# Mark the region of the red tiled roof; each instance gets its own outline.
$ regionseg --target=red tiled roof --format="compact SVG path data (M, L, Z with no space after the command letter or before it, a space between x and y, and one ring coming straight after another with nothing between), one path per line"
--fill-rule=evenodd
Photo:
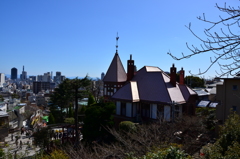
M174 86L170 83L170 77L166 74L160 68L156 67L149 66L145 66L139 70L133 78L132 81L121 88L112 96L113 99L126 100L134 102L143 101L145 101L157 103L172 103L173 101L176 103L185 103L190 95L194 94L194 91L189 91L189 88L185 85L180 85L177 83L176 87L172 87ZM134 94L133 90L139 94L139 100L135 100L133 99L132 94ZM131 85L133 81L137 84L135 86Z
M105 76L103 80L105 82L125 82L127 80L127 76L124 68L121 61L119 56L118 53L115 53L115 55L111 63Z

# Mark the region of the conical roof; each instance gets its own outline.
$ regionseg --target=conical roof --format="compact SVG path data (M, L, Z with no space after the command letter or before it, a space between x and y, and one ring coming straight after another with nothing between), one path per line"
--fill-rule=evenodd
M124 68L121 61L119 56L118 53L115 53L115 55L111 63L105 76L103 80L105 82L125 82L127 80L127 76Z

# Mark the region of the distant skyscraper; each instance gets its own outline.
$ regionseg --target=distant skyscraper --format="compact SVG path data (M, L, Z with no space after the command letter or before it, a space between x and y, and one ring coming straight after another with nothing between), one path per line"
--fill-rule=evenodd
M16 69L15 67L11 69L11 78L12 80L17 79L17 67Z
M26 80L27 78L27 73L28 72L24 71L24 67L23 65L23 70L21 75L20 76L21 80Z
M43 81L46 82L50 82L51 81L50 78L51 80L50 72L46 72L48 73L44 73L43 78L42 82Z
M39 75L38 74L37 79L38 82L43 81L43 75Z
M54 82L60 83L61 81L61 72L56 72L56 76L54 76Z
M0 86L1 88L4 82L5 84L5 75L2 73L0 73Z
M61 76L61 72L56 72L56 76Z

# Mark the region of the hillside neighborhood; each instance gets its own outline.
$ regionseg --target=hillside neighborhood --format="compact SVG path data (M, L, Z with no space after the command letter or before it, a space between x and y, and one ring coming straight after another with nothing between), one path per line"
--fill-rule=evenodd
M80 110L88 109L92 104L101 102L106 103L114 103L114 112L113 117L114 127L118 129L120 125L126 121L137 124L156 123L160 122L160 126L166 122L171 123L187 116L193 117L199 115L198 109L208 109L214 112L216 124L223 124L232 110L238 113L237 104L239 100L238 86L240 85L238 77L230 78L222 78L214 79L210 81L202 80L204 87L191 87L192 83L187 85L183 67L178 71L174 64L169 68L169 72L161 70L159 67L151 66L144 66L137 71L131 54L127 64L127 73L125 70L117 49L105 75L103 72L101 79L96 80L92 80L86 77L89 81L89 86L80 88L79 90L90 92L77 99ZM49 128L48 132L49 134L47 146L41 150L49 151L56 146L52 141L59 141L58 144L71 143L76 144L76 137L80 141L85 139L83 130L87 126L84 117L88 115L84 111L77 113L78 119L78 123L74 123L74 115L68 115L76 109L74 101L69 95L70 104L72 99L72 106L65 107L53 105L57 103L54 98L65 82L71 79L65 79L57 78L59 73L57 73L55 80L48 73L46 78L27 78L22 76L18 79L12 74L11 79L5 77L1 73L1 100L0 104L1 134L1 145L4 151L13 155L25 154L26 156L33 155L37 155L41 149L41 144L39 145L35 135L44 128ZM64 115L62 119L56 122L58 117L53 114L61 110ZM91 139L94 141L102 140L101 136ZM201 146L194 152L200 155ZM17 144L18 140L25 145L20 147ZM21 149L26 146L26 152ZM91 103L91 98L96 101ZM65 98L59 101L64 102ZM55 116L55 123L52 116ZM213 139L209 138L209 142Z
M0 19L3 25L0 25L0 51L2 56L0 74L0 159L240 159L240 67L239 63L240 53L240 10L239 1L230 1L221 5L212 0L207 2L203 1L138 1L76 1L70 2L60 0L50 1L0 1ZM190 17L199 9L204 9L202 16L197 16L197 20L207 25L198 24L194 20L195 25L189 24L185 26L192 36L188 36L180 27L185 20L193 21ZM124 39L119 50L119 37L117 32L116 41L111 39L113 32L119 28ZM211 8L212 2L216 3L215 8L217 12ZM92 72L100 77L90 77ZM183 41L186 45L186 49L181 48ZM172 52L181 51L180 56ZM198 66L200 71L195 72ZM116 42L115 46L110 43ZM210 57L210 61L205 59Z

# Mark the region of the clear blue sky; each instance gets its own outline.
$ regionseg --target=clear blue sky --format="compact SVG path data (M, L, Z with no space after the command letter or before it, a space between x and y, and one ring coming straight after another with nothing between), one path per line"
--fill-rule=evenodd
M100 77L101 72L106 72L115 53L116 37L117 31L119 36L119 54L126 71L126 64L131 53L138 70L144 66L157 66L167 72L174 62L179 71L182 66L188 76L188 71L192 70L193 73L197 73L199 69L204 70L209 64L209 57L213 54L204 54L180 61L173 60L167 53L170 50L175 56L181 56L181 52L190 53L185 44L186 42L196 45L201 44L190 32L185 26L191 22L193 30L200 36L205 37L203 33L204 27L209 26L195 18L205 13L207 18L211 20L217 20L220 12L216 9L215 4L223 5L225 1L221 0L169 0L165 1L155 0L0 0L0 73L10 74L11 67L16 67L20 75L23 64L28 75L38 75L47 72L53 71L54 76L56 71L60 71L68 77L74 76L83 77L87 74L91 77ZM215 70L219 70L217 64L205 75L205 78L216 76ZM239 0L232 0L227 4L239 5Z

